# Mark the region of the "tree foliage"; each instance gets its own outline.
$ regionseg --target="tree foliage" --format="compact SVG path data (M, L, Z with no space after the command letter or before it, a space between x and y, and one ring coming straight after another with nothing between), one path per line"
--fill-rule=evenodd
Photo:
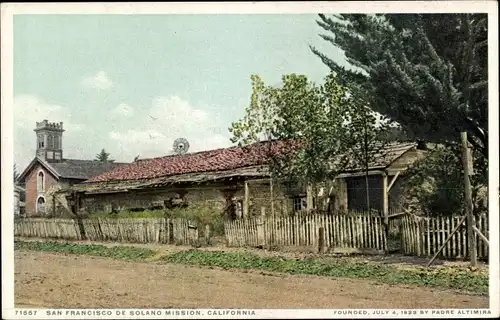
M468 132L469 143L487 159L488 155L488 134L487 115L488 111L487 48L487 14L381 14L375 15L353 14L340 14L330 18L320 13L317 23L327 33L320 36L326 41L343 50L348 61L355 69L349 69L329 58L327 54L311 46L312 51L336 74L343 85L363 91L373 109L400 124L405 131L419 139L432 142L445 143L459 140L459 133L464 131Z
M407 196L406 203L418 211L426 215L449 215L464 214L464 174L463 170L460 145L443 146L445 145L438 145L431 148L425 158L418 161L410 168L404 183L404 189ZM474 208L475 213L485 212L487 196L485 192L486 188L486 175L481 172L477 172L471 178L472 191ZM474 161L480 161L484 158L476 151Z
M332 73L326 77L323 84L318 85L310 81L303 75L290 74L282 77L282 83L280 87L267 86L256 74L251 77L253 91L250 104L243 118L233 123L229 130L232 134L231 142L245 145L262 139L263 133L268 132L273 139L300 141L301 147L297 150L271 162L271 170L277 178L310 183L323 182L334 177L349 163L359 162L361 164L367 163L363 153L356 157L349 150L378 147L374 142L382 127L376 125L376 117L358 97L339 84L337 79ZM368 143L365 143L365 135Z
M101 152L97 154L95 159L98 161L103 162L111 162L115 160L110 160L110 153L106 152L105 148L100 151Z

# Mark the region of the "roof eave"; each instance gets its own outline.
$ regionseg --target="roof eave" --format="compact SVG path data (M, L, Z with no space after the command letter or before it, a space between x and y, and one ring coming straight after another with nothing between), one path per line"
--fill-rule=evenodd
M26 168L22 173L17 180L17 181L21 182L25 182L24 180L28 174L37 162L48 171L58 180L61 178L59 174L47 163L40 158L39 157L35 157Z

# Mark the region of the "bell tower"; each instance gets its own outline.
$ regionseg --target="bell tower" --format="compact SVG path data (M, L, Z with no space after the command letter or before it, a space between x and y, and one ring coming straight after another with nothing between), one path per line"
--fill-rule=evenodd
M50 162L54 162L61 161L63 158L62 144L63 122L55 123L49 123L48 120L44 120L41 122L36 122L36 127L34 130L36 133L37 141L36 156L41 158L46 161Z

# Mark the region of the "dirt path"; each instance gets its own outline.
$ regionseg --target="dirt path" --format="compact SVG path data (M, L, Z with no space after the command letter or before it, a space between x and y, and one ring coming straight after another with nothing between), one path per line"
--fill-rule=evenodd
M488 297L460 295L447 291L441 291L418 287L381 285L369 281L305 276L280 276L257 272L239 272L189 267L180 265L136 262L127 262L95 257L52 254L47 253L18 251L15 255L15 307L114 308L317 308L484 308L488 306Z

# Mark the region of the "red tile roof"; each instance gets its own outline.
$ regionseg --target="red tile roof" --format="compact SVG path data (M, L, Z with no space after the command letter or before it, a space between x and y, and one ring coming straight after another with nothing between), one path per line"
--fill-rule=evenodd
M85 183L149 179L181 174L231 170L250 166L263 165L270 156L278 156L283 155L297 147L299 143L289 140L287 141L277 141L256 143L245 147L233 147L200 152L182 155L172 155L158 158L146 159L140 160L136 162L124 165L87 180Z

